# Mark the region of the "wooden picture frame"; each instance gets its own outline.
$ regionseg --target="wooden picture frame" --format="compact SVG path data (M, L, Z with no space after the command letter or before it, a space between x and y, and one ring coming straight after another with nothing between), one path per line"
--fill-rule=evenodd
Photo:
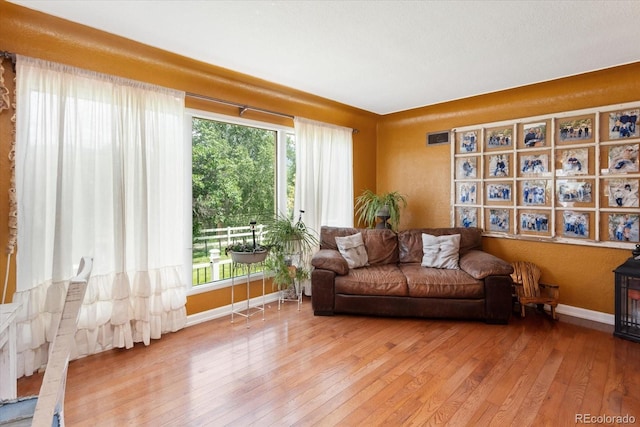
M633 248L637 242L637 228L640 218L640 105L639 101L628 103L541 115L491 123L481 123L450 130L456 144L451 144L452 207L451 222L458 227L476 223L488 234L524 240L542 240L561 243L616 248ZM620 222L629 224L625 232L616 231Z
M456 203L465 204L476 204L479 199L479 191L478 182L472 181L467 182L458 182L456 188Z
M478 227L478 209L474 207L456 207L456 226L461 227L469 228L470 227Z
M489 154L485 160L487 168L485 176L489 178L503 178L512 176L511 173L512 168L511 163L511 154L507 153L498 153L494 154Z
M545 236L551 236L551 224L550 211L546 210L523 210L519 212L518 221L518 225L520 233L525 234L529 234Z
M596 195L594 194L595 184L593 179L573 179L569 180L556 180L556 200L559 205L566 207L594 207Z
M633 179L628 179L605 179L602 188L601 200L603 200L602 204L606 207L623 209L628 208L636 208L640 207L639 198L639 194L640 182L637 178ZM608 201L605 206L604 200Z
M519 154L519 176L542 176L550 174L549 163L549 152L538 152L534 153Z
M635 144L615 145L607 147L607 168L609 174L620 174L635 173L639 172L639 163L638 156L640 144Z
M541 120L539 121L529 122L520 124L519 128L518 139L519 140L518 145L519 148L537 148L549 146L549 133L550 129L549 124L549 120Z
M478 152L478 145L480 142L480 130L468 130L470 131L458 132L456 133L456 137L457 141L456 146L456 151L459 153L474 153Z
M518 204L524 206L550 206L551 192L549 186L549 181L545 180L537 180L525 180L519 182L519 197Z
M591 143L595 141L595 114L587 114L589 115L576 116L556 119L556 125L555 129L556 137L556 144L561 145L578 144Z
M485 183L485 198L486 196L485 204L490 205L495 205L512 204L513 198L513 187L511 182L506 181L496 182L493 181Z
M640 242L640 214L628 212L626 213L610 213L606 215L602 215L602 217L605 222L603 229L607 231L607 236L609 241L620 242L627 242L636 243Z
M557 235L565 238L586 239L591 239L594 226L593 228L592 216L590 212L570 210L566 210L562 211L558 211L558 216L556 222L558 224Z
M513 227L511 217L512 219L513 211L514 210L505 208L486 208L486 222L485 229L490 232L501 233L506 233L508 234L513 232Z
M640 117L640 108L631 108L627 109L623 109L606 112L601 114L601 131L600 136L603 141L607 140L611 141L636 138L640 137L640 130L638 126L638 120Z
M485 130L485 148L487 151L492 150L507 150L511 149L513 145L514 131L514 125L509 125L511 126L506 126L490 128Z
M479 178L478 163L479 157L475 156L469 156L465 157L459 157L455 159L455 179L474 179Z
M590 155L590 151L592 151L592 147L586 147L578 148L569 147L556 150L556 165L555 169L557 177L573 176L588 175L593 168L592 163L593 155Z

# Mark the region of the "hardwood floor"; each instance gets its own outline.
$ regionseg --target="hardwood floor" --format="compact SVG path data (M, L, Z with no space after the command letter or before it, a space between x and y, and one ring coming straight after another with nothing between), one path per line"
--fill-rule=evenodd
M115 350L73 361L69 365L65 405L67 426L240 426L257 425L298 426L415 425L490 426L552 426L575 425L577 413L595 416L632 416L640 424L640 344L613 337L611 333L549 318L532 310L524 320L515 314L508 326L487 325L480 322L382 318L347 316L313 317L309 300L305 299L300 312L293 303L287 303L280 312L274 302L267 308L265 321L258 315L251 318L248 330L242 318L231 325L230 316L202 323L168 335L146 347L139 345L129 351ZM35 375L18 381L19 395L37 394L42 375Z

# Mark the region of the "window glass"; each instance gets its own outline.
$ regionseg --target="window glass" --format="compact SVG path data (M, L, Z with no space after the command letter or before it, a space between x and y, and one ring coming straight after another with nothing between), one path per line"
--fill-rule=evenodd
M230 259L225 253L225 248L231 244L247 242L251 243L253 238L249 223L255 220L257 239L261 238L262 225L275 217L277 211L290 216L293 208L295 173L295 151L293 129L276 128L251 122L246 123L225 121L215 118L193 116L192 121L192 253L193 275L192 282L194 286L229 279L232 274L243 275L242 271L232 271Z

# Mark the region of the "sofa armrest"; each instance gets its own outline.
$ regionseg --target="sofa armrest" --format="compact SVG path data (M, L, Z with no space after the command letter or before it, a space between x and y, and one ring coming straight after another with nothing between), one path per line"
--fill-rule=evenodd
M315 268L311 274L311 280L312 290L311 294L312 306L315 315L333 315L334 311L335 293L335 283L336 273L329 270Z
M317 269L329 270L339 275L346 275L349 271L349 267L347 262L338 250L325 249L321 249L314 254L311 261L312 266Z
M492 275L484 278L485 292L485 322L493 324L507 324L511 315L513 308L513 298L512 293L513 283L510 275Z
M459 258L459 265L461 269L476 279L481 280L489 276L497 275L498 276L510 275L513 271L513 267L505 261L493 255L483 251L477 250L471 250Z

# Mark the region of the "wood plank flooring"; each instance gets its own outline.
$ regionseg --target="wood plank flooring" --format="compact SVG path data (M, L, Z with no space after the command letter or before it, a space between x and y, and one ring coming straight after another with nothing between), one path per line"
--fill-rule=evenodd
M166 336L147 347L139 345L130 350L115 350L73 361L69 365L64 415L68 426L337 426L449 425L454 426L553 426L576 425L576 414L595 416L632 416L640 425L640 344L613 337L611 333L563 321L553 321L532 309L524 319L515 314L508 326L489 325L479 322L341 316L314 317L307 298L298 312L295 302L285 304L280 312L274 302L266 310L266 321L259 316L251 317L248 329L242 319L231 325L230 316L203 323ZM19 395L37 394L42 374L18 380Z

